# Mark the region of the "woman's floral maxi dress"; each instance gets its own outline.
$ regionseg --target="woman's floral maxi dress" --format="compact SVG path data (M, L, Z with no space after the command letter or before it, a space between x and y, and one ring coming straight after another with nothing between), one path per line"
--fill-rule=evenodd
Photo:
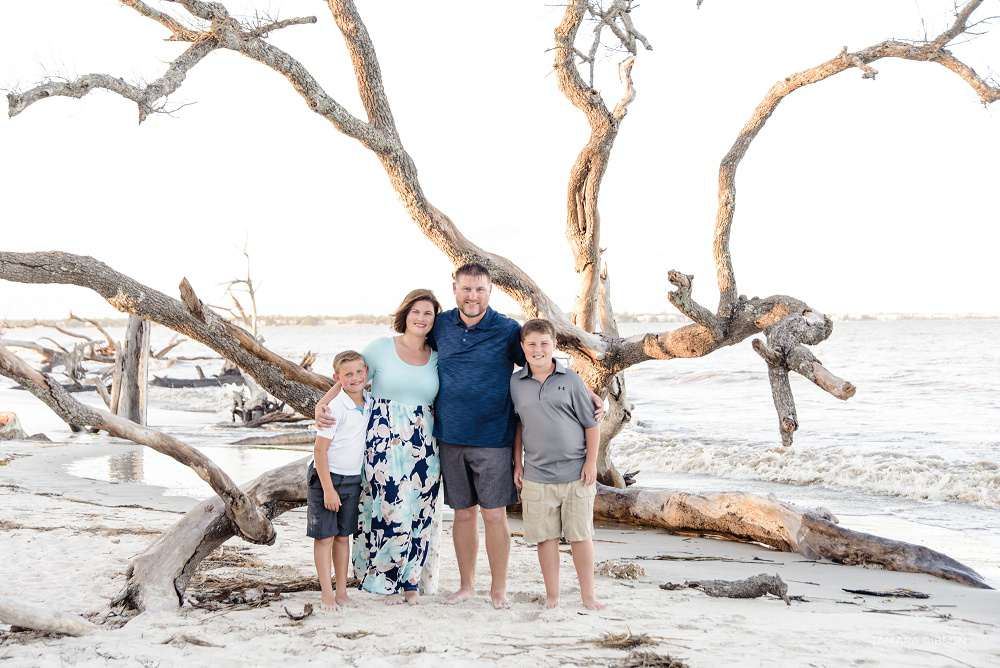
M374 593L387 595L419 588L423 565L426 557L440 484L440 463L437 444L433 436L433 414L429 405L415 405L375 396L370 418L362 479L360 523L361 534L355 540L353 554L354 573L360 582L359 588ZM436 363L409 369L437 374ZM387 369L379 369L377 373L386 373ZM371 355L366 348L366 359Z

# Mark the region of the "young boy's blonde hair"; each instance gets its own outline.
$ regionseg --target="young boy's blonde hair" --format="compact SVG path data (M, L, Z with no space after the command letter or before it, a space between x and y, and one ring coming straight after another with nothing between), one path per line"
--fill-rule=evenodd
M521 341L525 340L528 335L535 333L544 334L550 336L555 344L557 337L555 328L550 321L541 319L530 319L522 327L520 334Z
M341 366L345 363L359 360L363 363L365 360L361 354L353 350L346 350L337 354L334 359L333 364L334 372L339 374Z

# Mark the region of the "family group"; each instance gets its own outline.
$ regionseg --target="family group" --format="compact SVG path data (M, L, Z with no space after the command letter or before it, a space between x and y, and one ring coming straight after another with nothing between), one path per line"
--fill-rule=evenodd
M461 586L443 602L455 604L475 596L474 574L479 545L479 516L483 518L486 548L491 574L490 597L495 608L511 607L505 590L511 539L505 509L521 498L525 541L537 543L548 608L559 606L559 539L570 541L584 606L603 610L594 593L593 516L600 419L604 404L573 371L554 358L556 331L549 321L534 319L522 325L488 307L492 284L487 268L474 263L459 267L454 276L455 309L444 312L431 290L414 290L404 298L391 323L398 336L376 339L361 352L343 351L334 358L334 386L316 406L317 435L313 460L308 467L308 536L314 539L314 556L322 592L321 608L335 610L352 605L346 589L348 564L352 562L361 590L387 596L386 604L421 604L420 582L431 539L440 485L444 484L444 500L454 511L453 537Z

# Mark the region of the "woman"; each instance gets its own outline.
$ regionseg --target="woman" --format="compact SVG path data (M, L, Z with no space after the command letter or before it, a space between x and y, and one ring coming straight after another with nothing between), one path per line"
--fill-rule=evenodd
M431 528L440 485L440 466L437 445L432 436L433 426L432 404L438 392L437 355L425 341L441 308L432 291L419 289L408 293L394 314L393 328L399 335L375 340L362 352L368 367L374 401L368 428L361 497L361 535L355 539L353 554L354 569L362 590L387 595L386 604L421 603L418 589L431 535ZM316 407L317 419L335 393L332 389Z

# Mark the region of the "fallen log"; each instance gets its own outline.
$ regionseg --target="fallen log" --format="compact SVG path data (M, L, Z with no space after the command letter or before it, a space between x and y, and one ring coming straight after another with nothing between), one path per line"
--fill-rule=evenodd
M761 543L781 551L797 553L814 560L826 559L848 565L875 565L894 571L924 573L977 588L992 589L977 572L946 555L926 547L863 533L840 527L835 517L825 509L805 510L785 502L752 494L726 493L699 495L663 490L617 489L599 485L595 506L595 519L652 526L683 533L708 533L732 539Z
M279 446L290 445L311 444L315 443L316 433L313 429L312 430L300 431L281 433L268 436L252 436L233 442L232 445L246 445Z
M11 625L49 633L55 633L73 636L82 636L98 630L98 626L81 617L60 611L55 611L42 607L19 602L7 597L0 596L0 622Z
M239 375L229 375L218 377L187 379L154 376L149 385L160 387L175 388L221 387L227 385L243 385L244 381L243 377Z

